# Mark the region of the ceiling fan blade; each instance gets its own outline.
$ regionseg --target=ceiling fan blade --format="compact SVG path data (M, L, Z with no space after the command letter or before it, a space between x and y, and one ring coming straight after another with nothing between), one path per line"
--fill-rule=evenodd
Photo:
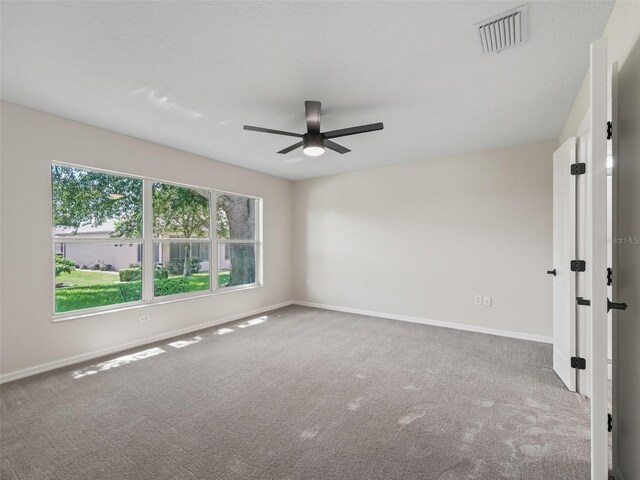
M290 152L302 146L303 144L303 142L301 141L288 147L282 150L277 152L277 153L281 154L285 154Z
M266 133L282 135L291 136L301 138L304 136L301 134L271 129L246 125L242 128L245 130Z
M328 139L370 132L384 129L383 128L383 123L375 123L371 124L347 128L325 132L323 133L324 137Z
M326 139L325 139L324 143L326 148L330 149L339 153L342 154L350 152L351 150L330 140Z
M307 129L308 133L320 133L321 106L321 102L317 101L305 101L305 105L306 119Z

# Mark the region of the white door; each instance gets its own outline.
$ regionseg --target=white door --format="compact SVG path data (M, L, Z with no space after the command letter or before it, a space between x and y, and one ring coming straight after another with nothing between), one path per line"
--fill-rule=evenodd
M576 390L576 372L571 366L571 359L576 353L576 274L570 269L570 262L575 259L576 245L576 177L571 174L570 168L576 161L576 138L570 138L553 154L553 270L546 272L553 275L553 369L571 392Z
M605 38L591 44L590 59L590 126L591 136L589 162L586 166L587 194L587 214L586 231L587 241L586 260L588 267L585 273L587 289L590 295L590 306L581 307L587 309L587 321L590 326L589 351L587 358L591 389L591 480L603 480L607 478L608 472L607 418L608 412L607 339L607 284L606 280L607 266L607 110L607 44Z

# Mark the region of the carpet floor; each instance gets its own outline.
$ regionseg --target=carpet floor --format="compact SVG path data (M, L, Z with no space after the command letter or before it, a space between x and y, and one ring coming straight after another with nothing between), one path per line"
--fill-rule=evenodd
M553 372L551 345L416 324L295 306L290 307L97 360L2 385L0 439L1 479L296 479L392 480L397 479L503 479L534 480L588 479L590 475L589 401L566 390Z

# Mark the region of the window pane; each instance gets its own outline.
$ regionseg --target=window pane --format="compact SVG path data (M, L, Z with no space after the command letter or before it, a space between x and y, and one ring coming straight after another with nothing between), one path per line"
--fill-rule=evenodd
M137 301L141 300L142 295L141 274L141 265L138 261L140 251L138 244L128 245L118 245L102 243L55 243L55 312L58 313Z
M241 196L237 196L224 194L219 194L217 205L217 222L218 238L222 239L243 240L256 240L256 220L257 200Z
M142 238L142 180L54 164L51 171L52 179L53 235L61 237L79 235L101 238Z
M218 263L218 277L219 287L226 287L250 284L256 283L256 244L239 244L224 244L219 246ZM228 259L221 255L222 249L229 252Z
M209 290L210 285L209 264L209 242L202 243L198 242L188 243L165 242L154 244L154 251L158 251L158 262L155 267L154 296L162 296Z
M209 227L210 223L209 212L209 192L161 183L154 183L152 187L153 195L153 234L155 238L205 238L209 236Z

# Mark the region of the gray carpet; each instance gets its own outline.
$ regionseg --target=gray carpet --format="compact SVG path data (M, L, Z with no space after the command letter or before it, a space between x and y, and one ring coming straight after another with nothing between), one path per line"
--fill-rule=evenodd
M265 314L263 321L241 321L91 362L3 385L1 399L1 479L336 479L365 480L378 479L541 479L589 479L589 401L565 390L551 369L552 351L549 345L363 316L292 306Z

